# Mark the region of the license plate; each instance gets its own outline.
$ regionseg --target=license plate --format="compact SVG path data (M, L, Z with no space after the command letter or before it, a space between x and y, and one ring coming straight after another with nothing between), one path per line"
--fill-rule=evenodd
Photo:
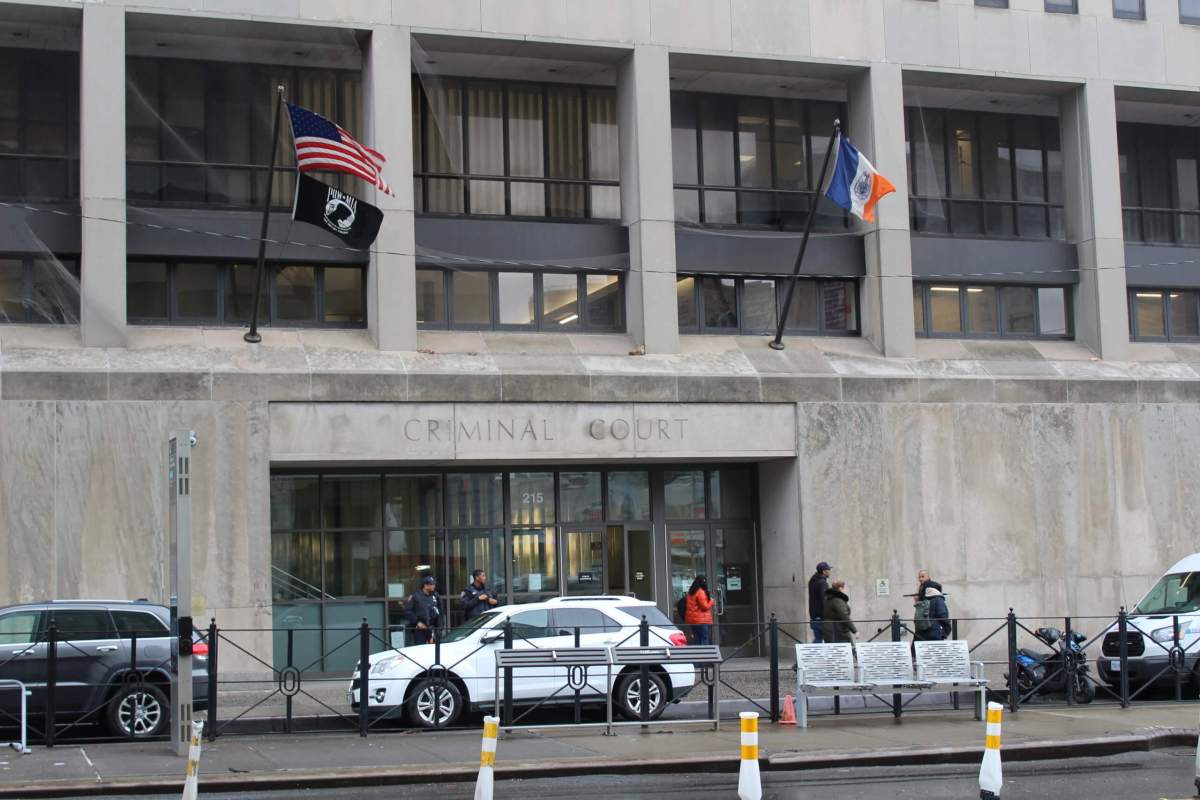
M1110 663L1110 669L1117 672L1121 670L1121 660L1112 660Z

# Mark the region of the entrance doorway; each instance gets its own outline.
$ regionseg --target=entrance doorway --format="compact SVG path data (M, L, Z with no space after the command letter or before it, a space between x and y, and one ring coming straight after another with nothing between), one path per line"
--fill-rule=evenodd
M606 525L602 526L565 526L564 531L564 563L562 571L565 579L565 594L570 595L630 595L643 600L655 601L652 534L646 525Z
M667 530L670 552L672 615L677 616L675 601L686 592L697 575L706 575L714 602L712 640L727 653L739 650L756 635L757 571L756 539L752 526L720 523L694 524L668 524ZM753 655L757 649L746 648L738 655Z

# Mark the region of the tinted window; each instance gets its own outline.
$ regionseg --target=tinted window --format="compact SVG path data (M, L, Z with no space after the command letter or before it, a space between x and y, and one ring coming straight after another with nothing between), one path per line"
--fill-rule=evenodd
M112 616L118 633L122 638L135 636L140 637L156 637L169 635L169 630L164 622L158 617L151 613L138 611L113 611Z
M621 630L620 625L596 609L568 607L554 610L555 625L560 635L573 635L575 627L580 627L580 634L596 633Z
M59 640L88 640L116 638L108 612L103 609L89 609L87 610L52 610L46 614L44 625L48 629L50 619L53 618L57 625Z
M674 627L674 623L656 606L652 605L630 605L628 606L617 606L616 610L623 612L639 621L644 615L651 626L664 627Z
M0 645L21 644L33 642L35 638L34 633L36 629L40 611L22 611L0 616Z
M554 631L550 629L548 610L542 609L517 613L510 618L512 626L514 639L533 639L550 637L555 635Z

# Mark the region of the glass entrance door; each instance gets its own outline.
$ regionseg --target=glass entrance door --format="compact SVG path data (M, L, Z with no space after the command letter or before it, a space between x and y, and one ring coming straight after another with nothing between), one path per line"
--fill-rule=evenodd
M754 637L757 618L757 563L754 531L751 526L714 525L668 525L671 575L670 600L672 618L692 637L693 632L679 619L676 604L680 597L686 593L696 575L705 574L715 602L713 640L728 652L739 648ZM748 648L742 655L752 655Z

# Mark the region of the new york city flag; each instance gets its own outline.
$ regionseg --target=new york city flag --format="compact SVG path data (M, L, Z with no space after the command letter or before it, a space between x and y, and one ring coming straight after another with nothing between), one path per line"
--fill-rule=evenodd
M883 196L896 190L894 185L877 172L869 160L842 135L838 134L833 158L834 163L822 192L834 202L865 221L871 222L875 220L874 207Z

